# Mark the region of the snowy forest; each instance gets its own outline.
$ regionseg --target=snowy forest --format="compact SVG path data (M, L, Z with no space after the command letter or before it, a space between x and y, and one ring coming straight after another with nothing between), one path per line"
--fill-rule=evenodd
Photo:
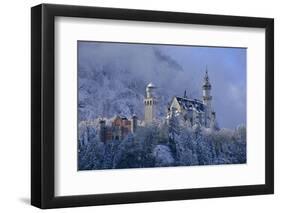
M161 126L155 125L145 126L138 128L135 134L129 134L124 140L120 141L111 140L106 143L100 141L94 124L85 123L81 123L79 139L78 159L78 170L116 169L127 168L142 168L157 167L180 166L205 165L232 164L239 164L246 163L246 130L245 126L238 126L235 130L223 129L217 131L213 131L203 128L192 129L188 128L180 128L175 121L170 123L169 125L163 124Z

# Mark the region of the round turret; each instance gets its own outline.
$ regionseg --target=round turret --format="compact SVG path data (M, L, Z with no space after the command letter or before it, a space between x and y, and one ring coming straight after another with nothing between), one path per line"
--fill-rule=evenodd
M131 132L134 133L135 133L135 132L137 128L137 119L138 119L136 115L137 114L133 114L131 121Z
M147 98L149 98L153 97L153 90L157 87L152 83L150 82L146 87L146 94Z
M147 88L155 88L156 87L151 81L147 86Z

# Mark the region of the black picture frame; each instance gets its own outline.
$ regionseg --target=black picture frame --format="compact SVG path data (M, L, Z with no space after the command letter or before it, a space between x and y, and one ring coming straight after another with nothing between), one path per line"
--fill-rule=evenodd
M220 197L270 194L274 193L274 20L270 18L245 17L171 12L107 8L97 7L74 6L46 4L42 4L31 8L31 124L31 204L42 209L51 208L70 207L113 204L132 203L162 201L205 198L215 198ZM154 22L230 26L258 28L264 28L266 33L265 64L266 105L265 152L265 184L259 185L231 186L208 188L186 189L121 193L65 196L56 197L54 194L55 184L54 156L55 130L55 87L54 83L55 73L54 62L55 58L54 29L54 21L57 16L69 17L92 18Z

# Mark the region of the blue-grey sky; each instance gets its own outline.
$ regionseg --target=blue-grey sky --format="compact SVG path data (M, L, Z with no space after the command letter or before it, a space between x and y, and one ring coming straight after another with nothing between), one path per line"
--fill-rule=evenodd
M158 86L159 90L166 91L167 99L170 99L174 95L182 96L186 88L188 95L192 98L202 99L202 84L205 71L207 67L212 88L211 93L213 97L213 108L216 112L218 123L221 128L234 128L240 124L246 124L246 57L247 49L243 48L229 48L194 46L157 45L141 44L111 43L101 42L78 42L79 54L79 70L84 70L95 73L103 67L110 67L109 70L116 70L115 78L122 77L123 73L127 73L125 77L127 81L132 81L132 79L141 79L144 83L143 88L146 82L152 82ZM124 70L121 72L117 70Z
M167 47L163 47L163 51L177 62L182 65L184 72L189 72L193 73L195 82L201 83L202 73L207 66L210 79L212 85L213 107L217 114L217 118L221 127L228 127L233 128L240 123L246 124L246 53L247 49L243 48L229 48L207 47L197 47L193 46L187 47L165 46Z

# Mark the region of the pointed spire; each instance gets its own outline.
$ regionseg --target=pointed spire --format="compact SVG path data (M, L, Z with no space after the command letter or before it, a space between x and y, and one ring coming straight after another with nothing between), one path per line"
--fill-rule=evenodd
M209 81L208 72L208 68L206 64L205 79L204 77L205 82L208 82Z
M185 89L184 94L184 98L187 98L187 93Z
M211 85L209 81L208 70L208 68L206 64L206 69L204 79L203 85L203 89L209 88L210 89L211 89Z

